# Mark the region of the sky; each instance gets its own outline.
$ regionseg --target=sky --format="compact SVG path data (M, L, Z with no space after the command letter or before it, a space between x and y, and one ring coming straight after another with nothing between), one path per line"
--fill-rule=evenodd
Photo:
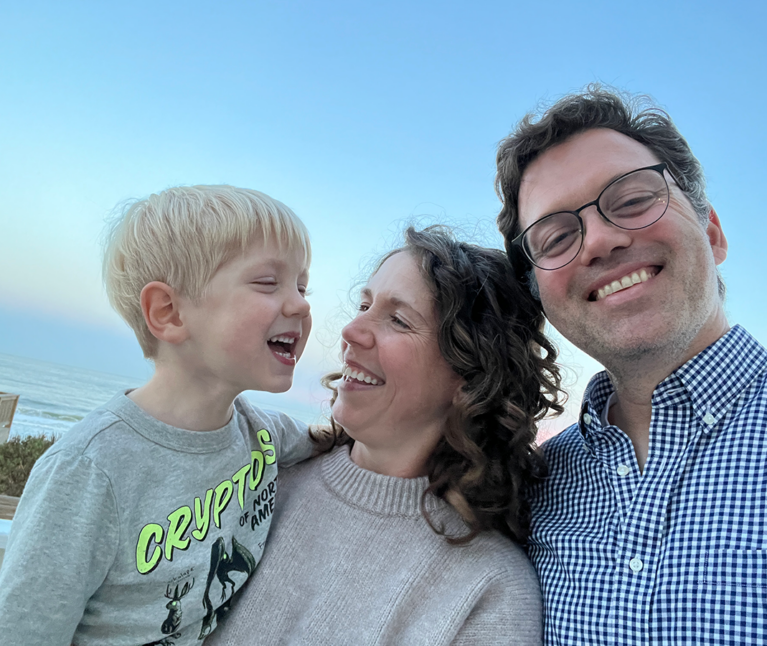
M758 198L767 168L764 116L767 6L762 2L537 2L295 2L6 2L0 2L0 352L145 379L152 373L128 327L110 309L100 279L100 240L106 217L122 202L177 185L226 183L260 190L289 205L305 222L313 238L312 301L315 328L290 392L262 400L308 417L319 415L325 396L318 377L338 364L339 332L349 315L350 298L379 254L396 245L406 224L448 223L463 237L488 246L503 246L494 222L500 206L493 187L496 146L526 113L594 81L650 96L669 112L706 170L709 194L729 241L729 257L721 269L728 286L727 315L767 345L767 312L759 262L764 256L767 222ZM570 417L589 378L600 366L553 333L560 346L571 398Z

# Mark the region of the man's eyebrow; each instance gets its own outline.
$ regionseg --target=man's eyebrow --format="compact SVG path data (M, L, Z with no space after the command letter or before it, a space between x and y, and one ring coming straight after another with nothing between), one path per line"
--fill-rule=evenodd
M616 173L603 182L601 187L592 199L596 200L599 195L611 184L616 180L634 171L622 171ZM538 217L537 220L555 213L568 212L573 212L575 209L567 209L563 207L561 208L556 208L547 211Z

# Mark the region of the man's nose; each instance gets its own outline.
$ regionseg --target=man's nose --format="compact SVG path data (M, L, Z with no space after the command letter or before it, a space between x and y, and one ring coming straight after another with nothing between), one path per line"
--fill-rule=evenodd
M632 231L619 228L607 220L600 214L595 206L592 206L581 212L584 227L582 248L577 261L587 266L599 259L606 258L615 250L629 247L633 243Z

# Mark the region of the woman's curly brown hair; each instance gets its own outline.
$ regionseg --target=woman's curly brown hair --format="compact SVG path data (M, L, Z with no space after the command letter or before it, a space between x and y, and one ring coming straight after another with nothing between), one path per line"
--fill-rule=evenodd
M408 252L416 258L425 279L435 297L440 354L465 382L455 401L445 432L427 463L429 486L423 496L431 494L447 501L459 512L470 530L466 535L445 537L454 544L468 543L479 533L492 528L521 543L526 539L529 523L529 508L522 494L523 487L546 474L546 466L535 445L537 422L550 412L562 413L560 381L555 348L543 332L544 318L539 305L516 278L504 252L457 241L447 227L432 226L420 231L406 229L404 246L385 255L378 267L395 253ZM331 417L332 444L345 444L354 442ZM331 407L338 395L334 383L343 376L338 371L325 376L322 383L333 391ZM422 513L436 533L445 534L444 529L436 527L422 505Z

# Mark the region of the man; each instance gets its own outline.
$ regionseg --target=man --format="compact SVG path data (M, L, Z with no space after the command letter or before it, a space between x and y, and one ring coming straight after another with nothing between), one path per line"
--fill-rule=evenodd
M547 644L767 644L767 377L767 351L740 326L730 328L723 310L724 287L716 267L726 258L727 244L718 216L706 199L702 168L665 111L591 85L584 93L565 97L536 119L529 115L499 147L496 186L504 205L497 221L520 276L539 297L547 318L564 336L607 368L592 379L584 395L579 422L543 445L551 474L530 492L532 519L528 550L540 578L544 596Z

